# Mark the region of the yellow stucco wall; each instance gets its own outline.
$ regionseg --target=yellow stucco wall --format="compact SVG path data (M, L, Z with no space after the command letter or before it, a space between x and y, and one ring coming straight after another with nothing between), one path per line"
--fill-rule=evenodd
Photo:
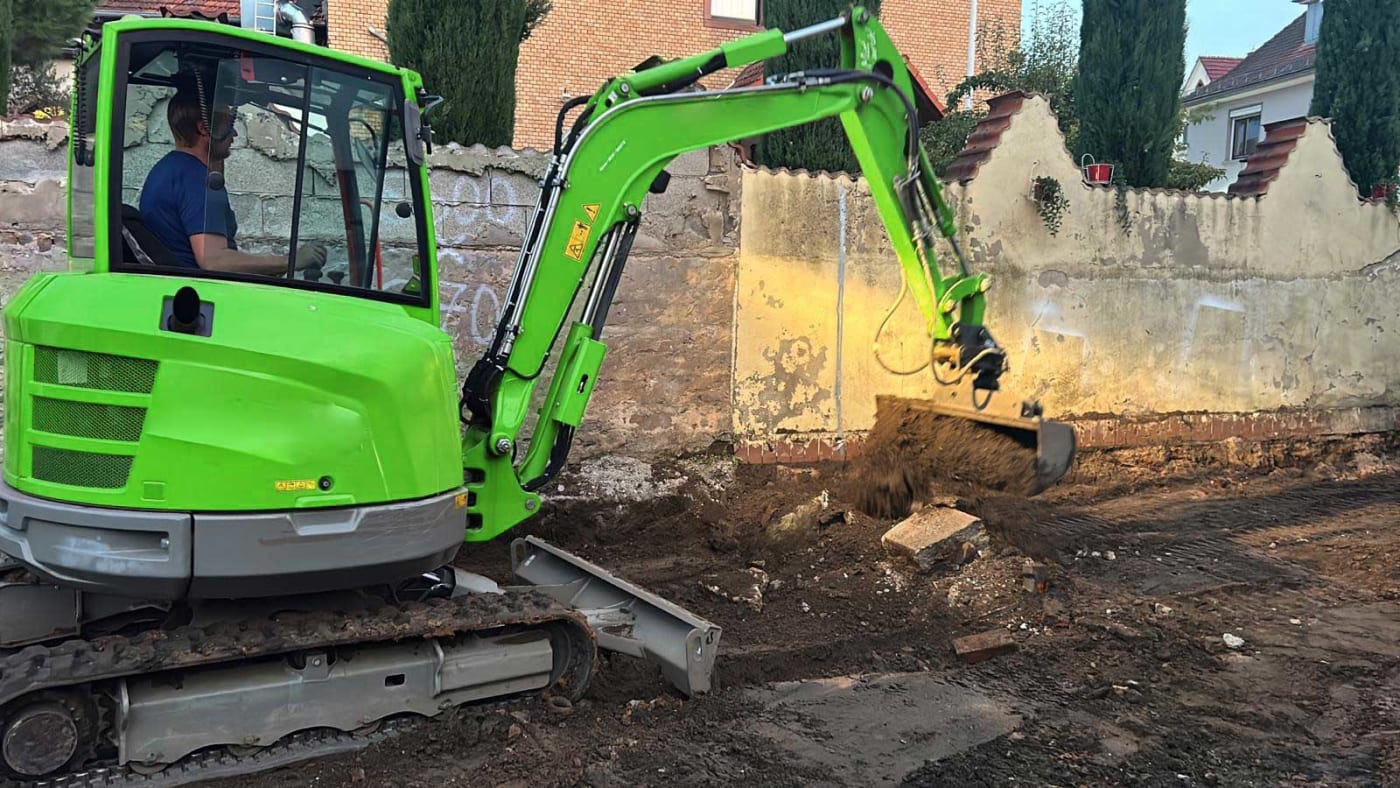
M1325 122L1312 122L1266 196L1248 199L1133 189L1124 195L1128 229L1121 227L1116 191L1084 185L1043 98L1030 96L974 179L953 188L973 268L991 273L988 325L1011 357L1006 390L1042 400L1050 416L1135 415L1184 411L1247 412L1285 408L1325 408L1400 404L1400 219L1385 206L1358 200ZM913 395L932 384L926 373L906 378L882 370L871 353L875 328L899 292L898 269L862 181L750 169L743 176L735 326L734 427L738 440L840 434L868 429L878 393ZM911 303L906 303L881 341L881 353L892 366L917 367L927 346ZM1031 180L1043 174L1059 179L1071 204L1058 236L1050 236L1029 197Z

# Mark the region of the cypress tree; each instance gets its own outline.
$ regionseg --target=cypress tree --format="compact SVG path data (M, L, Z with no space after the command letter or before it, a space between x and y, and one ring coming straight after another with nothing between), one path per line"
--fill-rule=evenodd
M11 57L11 43L13 32L12 7L12 0L0 0L0 117L8 113L8 99L10 91Z
M445 101L429 118L438 139L466 144L507 145L512 142L516 99L515 80L520 44L549 9L549 2L534 0L390 0L386 34L393 63L422 73L427 91L443 96Z
M1375 184L1395 177L1400 163L1400 3L1395 0L1330 0L1325 5L1318 45L1314 91L1310 114L1332 118L1334 135L1346 166L1364 196L1369 196Z
M857 173L859 168L838 117L773 132L764 136L755 147L755 158L759 163L772 167L799 168ZM837 17L851 7L851 0L767 0L762 4L765 27L791 31ZM797 42L787 54L769 61L767 69L769 74L783 74L807 69L840 67L840 37L832 33ZM874 14L879 12L879 0L870 0L860 3Z
M1185 0L1084 0L1079 67L1073 92L1079 124L1077 157L1087 153L1101 161L1114 163L1123 181L1132 186L1161 186L1166 183L1178 130L1180 107L1179 86L1184 72Z
M78 37L93 17L96 0L11 0L13 30L9 31L11 46L11 61L13 65L34 68L42 67L58 55L71 40Z

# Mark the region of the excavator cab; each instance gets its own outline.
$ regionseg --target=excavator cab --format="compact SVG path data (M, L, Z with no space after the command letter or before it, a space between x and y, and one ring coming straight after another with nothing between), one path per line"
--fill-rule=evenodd
M426 249L424 197L405 168L411 141L404 133L405 94L402 79L370 69L351 69L257 47L257 42L212 41L195 33L175 36L134 33L118 38L125 79L108 84L124 122L113 126L111 173L121 184L123 249L111 258L112 270L181 275L250 275L262 283L328 287L331 291L422 303ZM245 254L287 259L280 271L253 265L197 268L183 235L197 229ZM205 175L204 189L172 189L172 176L194 171ZM319 248L323 255L313 260L298 259Z

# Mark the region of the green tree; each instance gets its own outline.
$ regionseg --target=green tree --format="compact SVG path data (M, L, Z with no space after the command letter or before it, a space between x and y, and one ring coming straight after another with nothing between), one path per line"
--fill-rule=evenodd
M1191 125L1213 119L1216 111L1213 107L1207 106L1193 109L1182 108L1177 125L1178 139L1164 186L1170 189L1193 191L1200 191L1207 185L1225 174L1225 170L1208 164L1207 157L1204 153L1199 162L1192 162L1186 158L1190 147L1184 142L1186 129Z
M1145 187L1163 186L1167 182L1180 116L1179 86L1184 72L1185 0L1084 0L1079 67L1073 90L1079 128L1076 157L1087 153L1099 160L1113 163L1127 185Z
M430 118L436 136L442 140L498 146L512 143L516 105L515 82L520 44L550 10L550 0L390 0L387 22L387 36L392 62L422 73L427 90L442 95L445 102Z
M1011 32L998 20L984 27L978 38L977 62L981 64L979 72L957 84L947 96L945 118L925 125L921 132L921 138L937 174L941 176L964 146L968 137L985 113L977 102L967 102L968 97L985 91L994 94L1015 90L1041 94L1046 97L1071 148L1078 128L1074 104L1073 84L1077 66L1079 38L1076 16L1068 0L1058 0L1039 6L1024 36Z
M8 100L11 82L11 42L13 31L13 19L12 0L0 0L0 116L8 113Z
M84 28L92 20L95 0L0 0L0 60L0 112L7 111L15 69L23 69L40 75L47 74L51 60L60 54L69 41L79 36Z
M1329 0L1325 5L1318 46L1315 84L1310 114L1333 119L1333 132L1345 164L1364 196L1369 196L1374 186L1395 177L1400 164L1400 4L1393 0Z
M768 133L755 145L755 160L766 166L858 173L859 167L838 118L829 119ZM763 3L764 25L770 29L793 30L837 17L850 8L851 0L767 0ZM769 61L767 68L769 74L784 74L808 69L840 66L840 37L826 34L795 43L788 54ZM861 3L874 14L879 14L879 1Z

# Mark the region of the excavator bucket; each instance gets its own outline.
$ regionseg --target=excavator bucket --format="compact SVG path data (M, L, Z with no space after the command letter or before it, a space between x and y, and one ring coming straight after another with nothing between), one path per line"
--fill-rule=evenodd
M1059 481L1070 469L1076 452L1075 434L1069 425L1044 419L1039 403L1013 399L997 392L975 392L968 386L940 386L930 399L878 396L876 421L857 466L857 502L868 514L891 518L907 514L913 502L939 481L1029 496L1038 494Z

